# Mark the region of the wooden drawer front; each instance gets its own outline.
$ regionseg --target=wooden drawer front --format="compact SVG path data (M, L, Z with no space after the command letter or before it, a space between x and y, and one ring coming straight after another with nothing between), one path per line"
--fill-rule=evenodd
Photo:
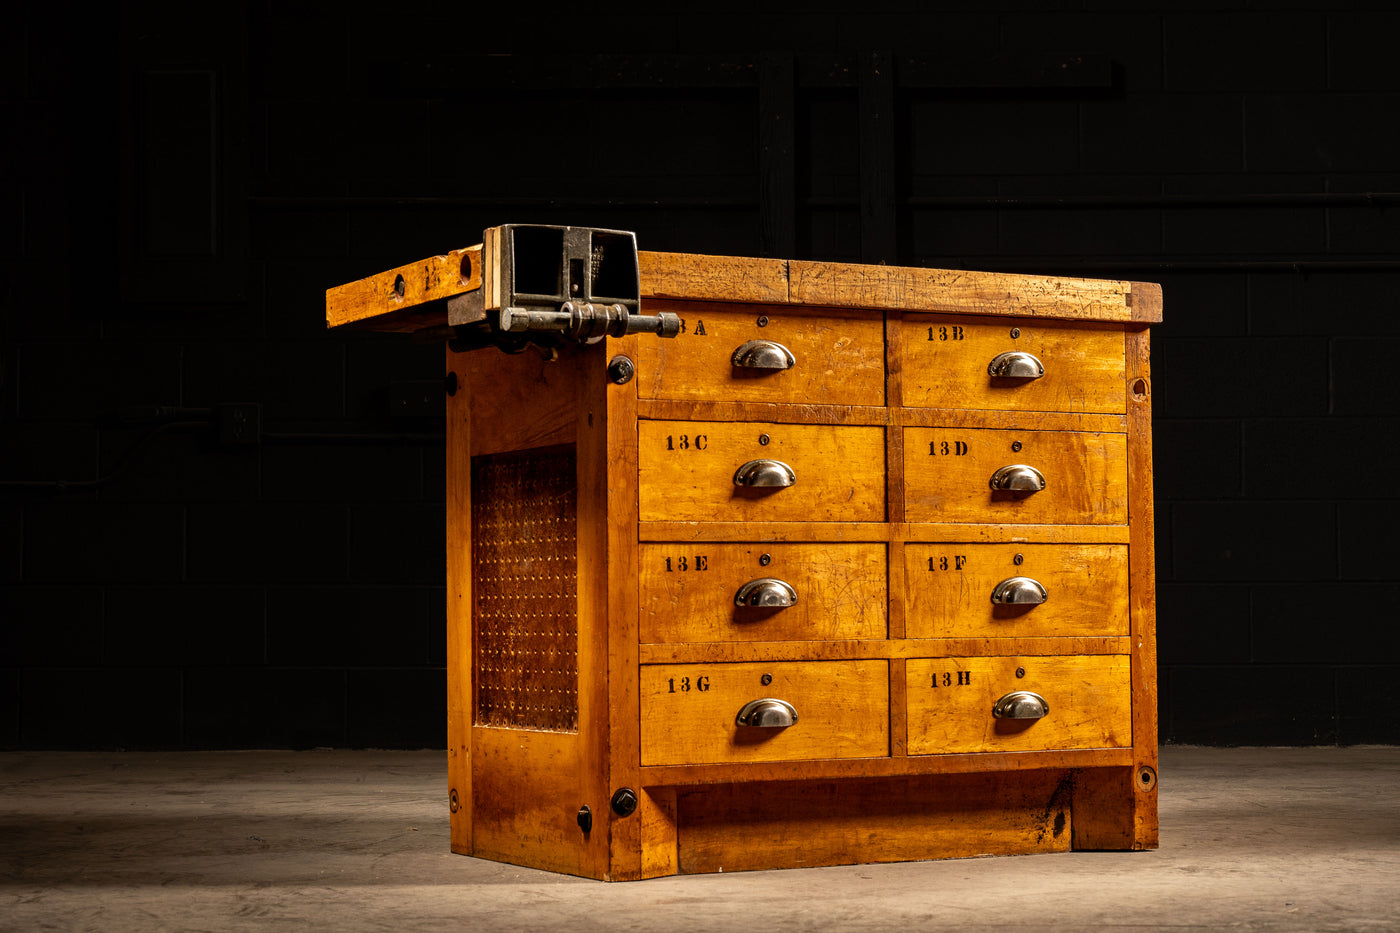
M1120 325L1050 322L1016 318L991 321L984 317L908 314L903 319L903 400L908 407L1111 413L1123 413L1126 409L1124 332ZM1038 378L994 377L988 365L1002 353L1029 353L1043 366L1044 374Z
M885 516L884 436L882 427L743 423L644 421L639 423L639 512L641 521L883 521ZM735 484L735 473L748 461L775 460L790 467L796 478L792 486L749 489Z
M1131 745L1130 685L1130 658L1124 654L1099 656L914 659L907 661L908 752L912 755L1006 751L1123 747ZM1047 702L1049 714L1039 719L995 719L993 709L1001 698L1016 691L1031 691Z
M905 508L908 522L1024 523L1041 524L1126 524L1127 516L1126 434L945 428L904 428ZM994 490L989 483L999 468L1023 465L1032 467L1045 477L1045 487L1033 493Z
M1127 545L1100 544L991 544L941 543L905 545L906 631L909 638L1073 636L1123 636L1129 633ZM1035 583L1043 590L1044 602L1015 603L1015 592L1034 598L1041 594ZM1001 587L1003 603L993 603L992 595Z
M641 764L658 765L875 757L889 755L888 661L855 661L650 665L641 667ZM749 701L775 697L792 705L798 715L795 724L782 728L736 726L736 717ZM771 675L771 683L763 684L763 675Z
M881 544L770 544L663 543L641 545L639 589L640 633L642 643L696 643L726 641L793 641L885 638L887 634L885 545ZM789 606L754 606L754 602L773 602L775 597ZM747 587L746 606L736 605L736 596Z
M637 391L641 398L880 406L885 400L884 323L879 313L825 309L799 314L780 306L648 301L645 312L674 311L684 320L684 331L674 339L637 341ZM792 364L786 369L751 368L734 364L735 351L754 340L776 343L791 353Z

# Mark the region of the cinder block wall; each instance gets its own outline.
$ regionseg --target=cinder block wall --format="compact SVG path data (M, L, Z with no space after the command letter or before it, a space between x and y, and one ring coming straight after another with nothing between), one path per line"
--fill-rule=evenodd
M1400 14L1313 2L1079 3L832 5L761 15L735 3L673 12L650 4L630 15L491 13L433 4L408 18L355 16L330 3L215 5L213 27L156 4L72 21L39 9L1 38L0 102L11 130L0 150L0 247L5 299L0 365L0 579L0 747L171 747L442 746L444 739L442 537L441 348L380 336L324 333L324 288L471 242L491 223L543 221L634 228L644 248L1042 272L1163 282L1167 322L1154 333L1162 738L1167 741L1261 745L1398 742L1400 727L1383 715L1400 657L1390 600L1398 585L1387 536L1400 514L1390 474L1397 445L1393 351L1400 347L1400 135L1394 129L1400 82L1389 48ZM260 405L262 443L221 445L214 409L225 402ZM869 53L889 52L889 108L876 114L882 80ZM190 71L214 74L212 98L191 94ZM792 75L791 90L755 75L775 62ZM102 486L52 485L111 476Z

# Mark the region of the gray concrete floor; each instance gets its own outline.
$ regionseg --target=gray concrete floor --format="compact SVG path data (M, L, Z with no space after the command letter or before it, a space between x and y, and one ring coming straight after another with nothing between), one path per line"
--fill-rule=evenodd
M451 855L448 851L444 752L0 753L0 930L449 930L454 931L635 930L695 933L719 931L944 929L961 933L1052 930L1400 930L1400 747L1335 749L1163 749L1161 767L1161 849L1144 853L1077 853L682 877L611 885Z

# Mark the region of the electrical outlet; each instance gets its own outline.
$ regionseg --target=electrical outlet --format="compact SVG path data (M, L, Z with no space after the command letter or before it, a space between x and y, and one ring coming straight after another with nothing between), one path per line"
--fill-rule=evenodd
M224 447L239 447L259 444L261 434L260 407L259 403L221 403L216 406L219 446Z

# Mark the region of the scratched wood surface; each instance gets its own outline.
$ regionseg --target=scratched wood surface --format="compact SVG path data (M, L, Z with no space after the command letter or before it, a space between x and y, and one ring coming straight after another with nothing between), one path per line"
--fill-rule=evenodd
M1128 571L1128 547L1124 545L1089 544L983 544L962 542L941 544L905 544L904 561L907 581L906 634L911 638L983 637L1013 639L1037 636L1127 636L1129 628ZM1023 576L1043 585L1048 599L1042 604L995 605L990 597L1000 582Z
M906 662L908 682L908 748L910 756L959 752L1122 747L1132 745L1130 659L1122 655L1062 657L987 657L912 659ZM1050 714L1037 720L995 719L991 712L998 699L1014 691L1030 691L1046 699Z
M353 282L328 289L326 293L326 321L329 328L352 325L388 332L412 332L425 327L439 326L447 324L445 309L430 304L478 288L482 281L481 245L475 245L378 273Z
M902 324L904 337L903 390L904 404L913 407L1014 410L1048 412L1123 413L1124 333L1120 326L1091 323L1050 322L1034 319L991 320L969 316L904 314ZM1010 352L1029 353L1043 366L1044 375L1034 380L998 378L989 374L989 363L999 355Z
M790 641L883 638L886 634L886 547L878 544L755 544L751 543L691 545L671 542L641 544L638 586L641 643L687 644L726 641ZM796 602L785 608L740 607L735 604L736 593L748 582L767 579L781 580L797 594Z
M641 758L643 766L700 763L832 758L870 758L889 754L888 661L861 661L817 661L696 665L644 665L641 670ZM770 697L785 700L797 709L797 723L784 728L736 726L735 717L748 701Z
M882 521L885 517L884 472L884 429L878 427L704 422L642 422L638 423L639 465L638 495L640 520L751 521ZM797 478L792 486L757 489L735 486L735 472L748 461L774 460L791 467Z
M733 871L1007 854L1068 851L1071 837L1071 779L1068 772L1039 770L1014 774L953 775L832 782L798 781L762 785L718 786L683 792L679 795L679 869L687 873Z
M1068 432L922 428L905 428L906 518L912 522L1046 523L1059 524L1126 524L1128 502L1125 435ZM991 489L990 479L999 468L1028 464L1045 476L1045 489L1026 494Z
M781 305L744 306L702 302L658 301L647 304L647 313L674 312L684 321L682 333L673 339L638 341L636 364L639 397L707 401L880 406L884 403L884 323L880 315L865 311L829 310L800 313ZM751 341L775 343L789 351L796 362L788 369L754 369L733 365L733 352Z
M474 672L472 626L471 455L471 411L468 393L462 390L446 399L446 530L445 539L447 722L450 847L453 852L468 855L472 853L472 802L471 729L474 710L473 695ZM460 379L456 370L458 355L446 353L447 380Z

